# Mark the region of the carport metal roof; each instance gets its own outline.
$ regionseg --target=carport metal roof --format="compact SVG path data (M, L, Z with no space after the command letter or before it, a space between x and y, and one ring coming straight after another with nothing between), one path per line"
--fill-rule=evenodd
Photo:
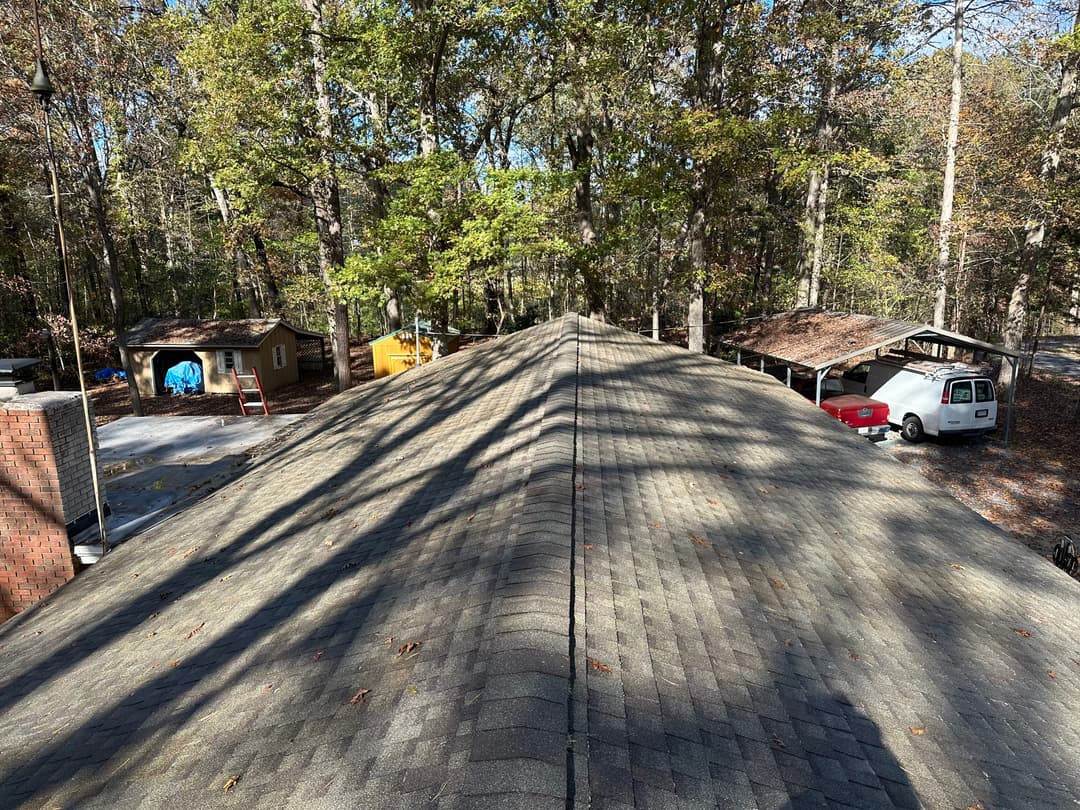
M901 341L917 340L1016 358L1019 352L933 326L865 315L828 312L815 309L800 309L766 317L719 338L722 343L769 357L785 363L820 371Z
M770 358L789 366L794 365L813 370L817 378L819 403L821 381L832 367L852 359L903 341L919 341L992 354L1016 359L1020 352L933 326L853 313L841 313L805 308L766 317L718 338L721 344ZM1005 442L1009 439L1018 363L1013 362L1005 429Z

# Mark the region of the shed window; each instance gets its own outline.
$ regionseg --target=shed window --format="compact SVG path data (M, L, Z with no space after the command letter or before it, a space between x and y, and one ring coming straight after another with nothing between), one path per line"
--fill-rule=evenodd
M286 348L284 344L278 344L273 346L273 367L276 369L280 369L286 367Z
M234 369L238 372L243 372L241 356L241 352L234 350L219 350L217 353L217 365L219 373L228 373Z

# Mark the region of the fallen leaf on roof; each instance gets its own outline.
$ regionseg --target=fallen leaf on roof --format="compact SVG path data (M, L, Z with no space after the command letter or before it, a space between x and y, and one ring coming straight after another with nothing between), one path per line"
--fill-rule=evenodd
M355 695L349 700L350 704L354 705L366 702L366 696L371 691L365 688L357 691Z
M772 744L773 746L781 749L786 748L784 741L777 735L772 735Z
M769 490L767 488L763 487L757 487L758 492L764 494L768 494Z
M397 654L399 656L412 652L420 646L421 642L412 641L400 646L398 649Z
M202 622L186 634L185 640L189 640L193 637L205 626L205 622Z
M1056 679L1057 677L1057 672L1052 670L1048 672L1048 676L1052 679Z
M199 546L194 546L185 553L183 555L184 560L199 550Z
M405 690L407 694L414 695L418 694L418 689L415 684L408 684Z
M1030 637L1031 633L1025 629L1021 628L1015 628L1014 631L1017 634L1023 637Z
M171 594L171 592L166 592L158 594L159 601L163 601L167 599Z
M473 522L474 518L476 517L475 513L468 515L467 522Z
M268 692L272 691L274 687L274 683L268 683L263 686L263 690L264 692Z
M132 579L137 578L141 575L138 573L134 573L133 575L132 573Z
M587 664L595 670L599 672L608 673L612 672L611 667L601 661L587 657L586 660Z
M964 566L958 563L953 563L949 566L954 570L964 570Z
M148 615L147 620L151 620L158 617L159 613L157 612L153 612Z
M786 587L785 583L777 579L771 579L770 581L773 586L778 589L781 590L785 589Z
M331 547L334 545L334 541L330 539L326 539L328 540L324 540L323 545L326 547Z
M220 582L225 582L229 580L233 575L229 574L219 579Z
M703 546L707 545L707 543L704 539L699 536L695 534L690 534L690 538L698 545Z
M659 522L653 524L653 528L659 529L663 528L663 524Z
M174 668L178 666L181 663L182 659L176 659L170 662L170 666Z
M786 640L785 638L783 643L787 646L793 646L793 639L787 638Z
M240 775L239 774L231 776L224 784L223 791L227 793L232 791L237 785L240 779Z
M580 482L576 485L576 489L580 491L584 491L586 489L586 485L584 482Z
M337 508L331 507L325 511L322 516L324 519L332 517L337 514Z
M912 726L910 729L911 734L916 736L925 734L925 727L918 727Z
M319 661L323 657L324 653L324 649L319 649L313 654L312 659L314 661Z
M851 660L856 661L860 660L860 655L855 653L850 653L850 656Z
M584 544L584 546L583 546L585 550L592 550L594 545L590 544Z
M707 502L709 505L713 505L714 506L719 505L719 501L711 499L708 499Z

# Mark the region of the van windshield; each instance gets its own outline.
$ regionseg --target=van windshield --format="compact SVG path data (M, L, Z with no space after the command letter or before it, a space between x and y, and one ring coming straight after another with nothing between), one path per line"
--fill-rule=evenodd
M990 402L995 400L994 386L991 380L983 379L974 381L976 402Z

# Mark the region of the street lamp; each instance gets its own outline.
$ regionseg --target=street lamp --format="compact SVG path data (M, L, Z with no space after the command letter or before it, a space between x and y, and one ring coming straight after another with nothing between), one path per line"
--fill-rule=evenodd
M35 73L28 89L37 99L42 111L49 167L53 196L53 206L67 297L69 316L71 322L79 385L82 401L85 428L91 467L91 477L95 500L99 531L103 554L110 550L105 523L104 505L98 473L97 454L88 396L86 391L79 331L69 268L55 158L50 124L49 109L54 90L43 55L38 0L33 2L36 48Z

